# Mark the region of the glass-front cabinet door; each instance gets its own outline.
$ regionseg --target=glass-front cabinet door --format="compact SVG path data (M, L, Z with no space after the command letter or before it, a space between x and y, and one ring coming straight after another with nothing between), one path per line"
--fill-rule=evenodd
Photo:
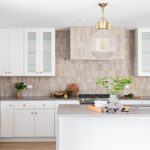
M53 29L46 29L44 28L36 29L32 28L34 29L26 29L25 32L25 72L27 76L54 76L55 74L55 30Z
M150 29L148 28L140 28L135 31L135 75L138 76L150 76Z
M38 29L25 29L25 56L24 54L25 58L25 74L30 76L34 75L33 76L39 75L39 36Z
M40 72L42 75L43 76L54 76L55 74L55 30L53 29L40 29L40 57L41 55L40 60Z
M141 53L142 51L141 64L141 71L144 73L148 73L146 72L150 73L150 32L143 32L142 35L142 42L141 45L142 49Z

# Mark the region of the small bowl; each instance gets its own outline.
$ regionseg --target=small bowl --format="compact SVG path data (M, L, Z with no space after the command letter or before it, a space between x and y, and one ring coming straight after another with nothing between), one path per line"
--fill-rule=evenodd
M95 100L97 101L94 101L96 107L101 107L107 104L107 101L99 100Z

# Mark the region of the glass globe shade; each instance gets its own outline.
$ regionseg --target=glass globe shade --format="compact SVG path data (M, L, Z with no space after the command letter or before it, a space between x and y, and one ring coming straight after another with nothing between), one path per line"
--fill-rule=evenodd
M111 56L115 53L116 49L115 51L115 46L114 33L110 30L99 30L92 36L91 43L91 54L97 58L101 59L102 57L102 59L107 58Z

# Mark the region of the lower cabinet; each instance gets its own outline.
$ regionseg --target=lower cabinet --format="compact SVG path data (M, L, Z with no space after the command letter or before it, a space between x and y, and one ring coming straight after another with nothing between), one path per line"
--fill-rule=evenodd
M38 137L54 137L54 109L49 109L45 110L35 110L35 136Z
M15 125L14 133L15 137L54 137L54 101L40 101L38 102L31 103L27 102L20 102L20 104L17 103L16 105L14 117L15 119L14 127Z
M34 135L34 110L15 110L14 117L15 121L14 119L14 136L17 137L33 137Z
M14 117L13 112L14 111L13 107L14 109L13 105L13 101L9 101L3 102L2 100L1 105L1 137L13 137L13 130L14 132L13 127L14 127L13 124Z
M72 104L79 104L79 100L66 100L68 101L62 100L48 101L44 100L36 101L30 101L22 100L20 101L1 101L1 120L0 125L1 133L1 137L7 138L14 137L54 137L56 136L57 126L57 110L60 104L67 104L65 105Z

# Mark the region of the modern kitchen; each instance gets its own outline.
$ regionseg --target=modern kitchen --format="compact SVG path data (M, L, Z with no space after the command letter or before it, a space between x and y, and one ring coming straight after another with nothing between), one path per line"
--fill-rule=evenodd
M53 1L29 0L0 0L0 71L0 150L93 150L150 150L149 140L150 130L150 26L150 22L148 19L150 15L149 4L146 0L141 1L117 0L112 1L108 0L84 0L80 1L58 0Z

